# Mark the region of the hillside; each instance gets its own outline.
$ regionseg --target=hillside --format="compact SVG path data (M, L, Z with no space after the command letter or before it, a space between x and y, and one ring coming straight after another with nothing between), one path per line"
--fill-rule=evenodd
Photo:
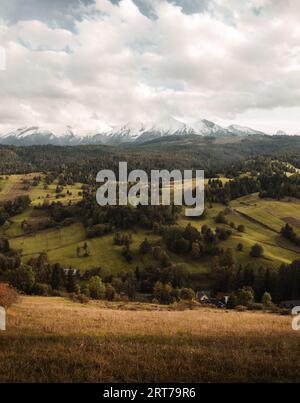
M8 319L8 331L0 334L0 382L161 382L264 382L287 381L300 382L300 342L299 335L291 330L291 318L265 313L245 313L221 311L207 308L179 311L144 304L90 303L84 306L59 298L23 297L20 302L9 310Z
M58 224L47 228L44 223L51 218L48 208L40 209L45 203L59 202L66 206L77 203L82 197L82 184L78 183L64 186L62 193L57 193L58 181L56 180L44 189L44 183L45 174L34 173L29 175L12 175L3 177L0 183L1 188L0 203L14 200L16 196L29 195L31 202L30 206L20 214L12 216L0 229L0 235L6 237L9 241L11 248L19 252L23 263L27 263L32 258L36 258L40 254L46 252L51 264L60 263L63 267L77 269L83 273L88 269L95 269L101 267L102 276L117 275L125 271L130 272L138 266L142 270L150 265L158 265L150 253L145 255L138 253L141 244L146 237L153 246L159 245L165 248L165 244L161 236L138 225L131 226L126 232L132 237L131 251L132 261L126 261L122 254L122 248L114 244L114 233L91 238L87 237L87 230L80 217L76 217L66 224ZM237 263L245 265L250 264L254 267L271 267L278 270L281 264L289 264L300 257L300 248L287 240L280 235L281 228L288 222L293 222L297 231L300 220L299 200L284 199L280 201L259 198L257 193L230 201L227 209L226 216L227 224L216 223L216 217L224 211L224 205L217 203L211 203L206 210L205 218L189 220L182 211L179 217L178 224L183 229L190 224L200 232L203 225L214 229L218 227L231 232L230 238L220 242L220 246L225 250L229 248L233 250ZM194 289L209 287L212 258L207 256L197 261L186 254L168 252L173 264L183 264L190 274L191 284ZM258 242L264 247L264 253L262 257L254 259L249 256L252 246ZM32 181L38 174L41 179L37 185L24 189L24 182ZM77 251L82 248L87 245L89 253L84 257ZM241 224L244 228L243 233L237 230ZM243 244L243 250L238 250L239 244ZM224 184L230 179L222 178Z

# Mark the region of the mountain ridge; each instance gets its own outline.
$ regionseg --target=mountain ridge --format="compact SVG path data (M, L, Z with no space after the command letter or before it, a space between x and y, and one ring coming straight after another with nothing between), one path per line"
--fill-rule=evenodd
M90 145L94 144L115 145L126 143L135 143L139 144L164 137L176 135L177 136L183 136L196 135L208 137L243 136L266 135L266 133L246 127L237 125L232 125L227 127L223 127L209 120L203 119L191 124L184 123L170 116L158 121L133 121L117 126L100 125L99 129L85 130L75 129L68 125L65 130L59 133L39 126L31 126L19 128L0 135L0 144L9 145L45 145L49 144L65 146L70 145Z

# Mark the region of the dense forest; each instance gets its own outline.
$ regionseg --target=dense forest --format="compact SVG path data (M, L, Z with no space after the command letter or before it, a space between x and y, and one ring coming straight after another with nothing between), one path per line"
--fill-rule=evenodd
M67 180L86 183L93 183L97 172L102 169L111 169L117 172L119 161L128 161L128 170L137 169L143 169L147 171L154 169L204 169L207 177L215 177L216 173L222 171L226 175L236 175L245 168L244 162L261 156L288 162L297 167L299 163L300 149L300 137L274 136L238 138L233 141L221 141L214 138L196 137L182 138L165 138L141 145L107 146L76 146L72 147L46 146L17 147L11 146L0 146L0 174L6 174L32 172L53 172L57 174L65 173ZM255 169L260 169L258 164Z

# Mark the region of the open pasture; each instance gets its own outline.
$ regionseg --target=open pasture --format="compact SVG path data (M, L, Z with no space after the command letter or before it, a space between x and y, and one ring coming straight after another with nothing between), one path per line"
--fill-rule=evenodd
M192 310L161 310L155 305L128 304L122 309L117 309L115 303L92 303L81 305L59 298L25 297L8 311L7 331L0 334L0 382L227 382L300 382L300 334L291 329L291 317L264 313L227 311L205 308L196 308Z

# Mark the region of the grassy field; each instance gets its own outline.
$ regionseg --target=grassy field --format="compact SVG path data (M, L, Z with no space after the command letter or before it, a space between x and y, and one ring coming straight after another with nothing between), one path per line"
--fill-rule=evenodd
M32 187L29 193L29 197L30 197L32 201L31 206L38 206L43 204L46 199L50 203L57 201L59 201L66 206L69 202L76 203L82 198L80 194L82 191L82 184L78 183L71 185L64 186L64 189L62 193L63 197L57 198L56 187L57 189L57 181L55 181L46 189L41 181L36 187Z
M118 273L124 270L134 269L137 265L141 268L150 263L157 264L150 256L141 256L138 252L139 246L146 236L152 243L162 242L161 238L138 228L132 231L133 243L131 247L133 258L132 264L127 263L121 253L122 248L113 245L113 235L91 239L86 239L86 233L83 225L79 222L68 227L40 231L34 234L25 234L21 223L26 220L32 223L47 217L45 212L38 211L33 207L42 204L46 199L50 202L57 200L55 190L58 183L51 184L48 189L44 189L43 180L37 186L30 188L29 195L32 201L31 206L23 213L10 219L9 224L1 228L1 233L9 238L12 248L21 251L23 261L27 261L31 257L46 250L52 264L58 262L66 267L70 266L82 270L89 268L102 267L106 273ZM243 264L263 265L277 268L283 263L288 263L300 258L300 249L280 236L280 229L288 221L294 226L296 231L300 232L300 203L296 200L277 201L260 199L256 193L230 202L230 213L226 215L228 223L233 222L236 227L240 224L245 225L245 233L233 229L231 238L220 244L224 249L232 248L235 252L237 262ZM201 273L203 280L202 287L206 285L211 266L211 261L209 257L196 261L186 256L169 253L174 263L185 263L190 273ZM200 230L202 225L206 224L213 229L217 226L231 228L227 225L220 225L215 223L215 218L219 212L225 210L223 205L214 204L212 208L208 208L206 218L192 220L182 215L179 221L180 225L185 226L190 222ZM8 177L2 177L0 197L0 201L12 196L13 190L22 183L23 175L12 175ZM64 187L65 198L59 199L62 203L77 202L80 198L81 184ZM260 243L264 249L264 257L259 259L252 259L249 255L251 248L255 243ZM77 247L81 248L87 242L89 250L89 257L77 256ZM241 242L245 248L242 252L237 252L237 246ZM221 179L226 182L226 177Z
M254 194L252 195L243 197L231 202L231 206L237 211L265 226L268 227L276 232L280 232L281 229L290 218L296 220L296 225L294 224L296 231L300 223L300 202L296 199L287 199L283 201L268 200L259 198L258 194ZM298 226L297 221L299 221Z
M57 198L56 188L58 183L56 179L46 190L44 187L43 179L45 175L37 172L38 173L34 173L23 175L7 175L9 176L2 175L0 181L0 203L10 200L14 200L17 196L27 195L30 197L32 206L42 205L45 200L49 201L49 203L59 200L62 204L66 204L70 202L75 202L81 199L81 191L82 184L78 183L64 186L62 194L64 197L59 196L59 198ZM24 189L24 180L31 181L36 176L40 176L41 180L37 186L30 186L28 191Z
M266 201L259 199L257 195L252 195L247 198L256 202L244 208L244 198L238 199L230 203L230 211L226 216L228 223L234 223L236 227L243 224L245 228L244 234L235 229L231 229L229 225L215 224L215 218L219 212L224 211L224 205L215 204L210 208L207 209L207 215L205 219L197 220L192 220L192 225L199 229L205 224L213 228L217 226L226 228L232 230L232 236L226 241L221 243L222 248L232 248L235 252L236 257L239 262L244 264L251 263L255 265L264 265L278 267L283 263L287 263L300 258L300 249L280 236L279 231L286 221L280 220L280 213L284 218L286 213L294 217L300 217L299 202L282 202ZM259 259L251 259L249 255L251 248L255 243L260 243L264 249L264 257ZM182 215L179 223L183 226L187 225L191 221ZM243 252L237 252L237 245L240 243L244 244L244 248ZM272 220L275 216L277 227ZM259 217L255 212L260 211ZM263 220L259 221L262 216Z
M84 306L59 298L25 297L8 311L7 332L0 332L0 382L227 382L300 382L300 333L291 330L291 318L266 313L223 311L206 308L178 311L171 308L131 303L90 303Z
M15 237L10 239L11 246L15 249L21 251L23 262L28 261L30 257L36 256L43 251L47 252L50 262L54 263L59 262L65 267L71 266L83 271L89 268L101 267L106 274L112 273L117 274L123 271L134 270L137 265L142 268L149 264L158 264L150 255L141 255L139 252L139 246L146 237L154 245L161 242L161 237L140 229L137 231L129 231L132 236L131 252L133 257L133 263L128 263L122 255L122 247L114 245L113 239L114 235L112 234L98 238L86 239L86 233L84 227L81 223L77 223L68 227L48 230L39 232L33 235L27 235ZM190 272L200 272L206 275L209 271L209 261L199 263L174 254L170 254L175 263L185 263ZM86 241L89 251L89 257L77 257L77 248L83 246Z
M0 202L5 202L9 200L14 200L16 197L28 194L28 191L24 190L24 185L23 180L30 180L37 174L33 173L32 174L22 175L2 175L0 181Z

